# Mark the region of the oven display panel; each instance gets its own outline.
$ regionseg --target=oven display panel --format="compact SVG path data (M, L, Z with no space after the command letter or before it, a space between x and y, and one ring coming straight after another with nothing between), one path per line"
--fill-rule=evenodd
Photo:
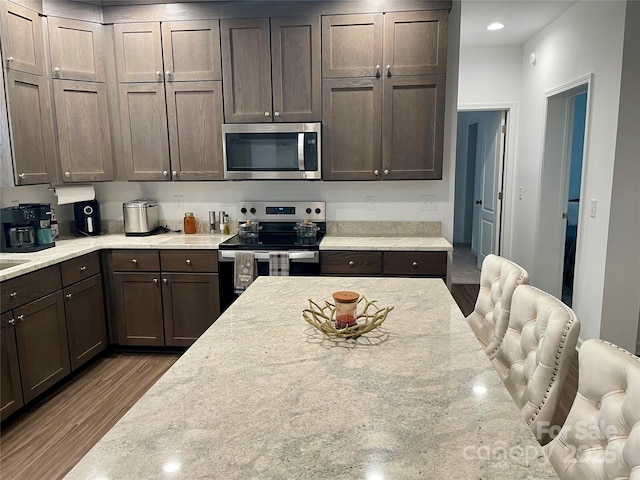
M266 209L266 214L271 215L295 215L295 207L281 207L267 206Z

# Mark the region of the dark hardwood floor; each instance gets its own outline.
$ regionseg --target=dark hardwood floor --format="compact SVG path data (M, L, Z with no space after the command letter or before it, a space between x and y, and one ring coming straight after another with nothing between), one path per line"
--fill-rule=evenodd
M111 353L97 361L78 375L63 383L50 394L3 424L0 436L0 478L10 480L52 480L62 478L166 371L179 358L180 354L140 354Z

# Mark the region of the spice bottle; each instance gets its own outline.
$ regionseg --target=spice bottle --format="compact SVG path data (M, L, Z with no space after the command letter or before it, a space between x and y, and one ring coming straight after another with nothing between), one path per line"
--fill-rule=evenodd
M187 234L192 234L196 233L196 220L192 212L186 212L184 218L184 233Z

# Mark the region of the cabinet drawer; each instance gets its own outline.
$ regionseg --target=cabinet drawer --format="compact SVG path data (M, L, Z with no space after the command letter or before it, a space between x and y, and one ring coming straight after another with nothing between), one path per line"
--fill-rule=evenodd
M218 272L218 267L217 252L214 250L170 250L160 252L162 271L183 272Z
M160 271L160 262L158 250L114 250L112 253L112 267L114 271L132 271L136 272L149 271Z
M392 252L384 252L383 267L383 271L385 275L405 275L446 277L447 261L447 252L404 252L394 251Z
M4 282L0 285L1 311L4 312L37 299L53 292L61 289L62 285L59 265L53 265L44 269L15 278Z
M89 254L66 261L61 264L62 283L64 287L68 286L72 284L100 273L100 266L98 252Z
M321 274L371 275L380 275L382 272L382 252L335 251L337 252L321 252Z

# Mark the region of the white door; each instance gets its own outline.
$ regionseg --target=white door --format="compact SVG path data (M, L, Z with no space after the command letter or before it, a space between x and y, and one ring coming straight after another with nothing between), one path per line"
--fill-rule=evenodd
M475 207L477 211L477 227L476 231L478 244L477 253L477 267L480 268L485 257L492 253L498 253L498 246L497 241L499 237L501 202L501 188L500 181L504 155L504 149L506 126L506 112L502 111L483 112L482 119L478 124L478 148L477 153L475 199Z

